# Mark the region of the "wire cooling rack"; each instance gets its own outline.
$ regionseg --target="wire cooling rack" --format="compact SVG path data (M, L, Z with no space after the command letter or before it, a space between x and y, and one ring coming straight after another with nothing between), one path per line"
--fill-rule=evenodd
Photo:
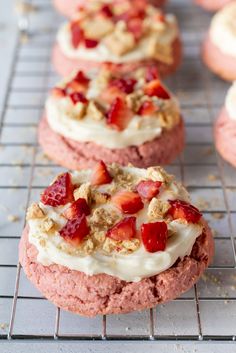
M185 47L185 59L182 67L176 75L168 80L168 84L179 97L186 122L187 144L183 156L166 169L175 174L190 190L194 203L200 207L215 232L215 243L216 251L214 262L196 286L176 300L151 310L124 315L106 316L88 319L59 310L41 296L26 278L18 262L18 243L24 224L25 210L30 202L38 198L40 192L58 172L62 169L48 160L43 154L37 143L36 131L38 122L43 112L45 98L48 90L57 79L50 65L50 55L57 28L61 19L51 7L49 0L35 0L36 12L29 16L30 24L30 37L27 39L24 33L20 33L14 52L14 59L2 113L1 127L0 176L1 199L0 204L0 339L89 340L112 340L193 341L234 341L236 336L236 266L235 245L236 207L236 184L235 171L218 156L214 148L212 130L212 124L224 100L227 85L207 71L200 59L200 45L210 21L210 16L194 6L189 0L172 0L168 9L178 15Z

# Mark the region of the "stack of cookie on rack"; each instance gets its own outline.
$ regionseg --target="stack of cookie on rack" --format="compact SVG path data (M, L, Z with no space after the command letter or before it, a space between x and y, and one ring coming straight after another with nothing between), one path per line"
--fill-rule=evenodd
M175 298L190 288L197 281L212 259L214 246L211 231L199 210L192 205L187 190L159 165L168 164L183 152L185 138L184 123L178 101L163 82L164 78L177 70L181 62L182 52L180 34L175 16L171 14L165 14L160 7L165 1L135 0L125 0L76 2L54 1L57 8L71 19L59 29L52 59L55 70L64 77L51 91L46 103L45 114L39 125L39 142L46 154L57 163L74 171L61 173L41 194L40 201L32 204L27 213L27 223L20 244L20 261L28 277L47 298L61 308L87 316L102 314L123 313L152 307Z

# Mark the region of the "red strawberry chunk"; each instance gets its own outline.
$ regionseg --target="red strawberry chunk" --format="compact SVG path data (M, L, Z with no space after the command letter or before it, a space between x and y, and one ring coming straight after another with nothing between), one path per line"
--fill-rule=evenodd
M143 33L143 20L139 18L133 18L127 22L127 27L128 31L132 33L136 41L137 41L142 37Z
M80 245L84 238L88 235L90 230L88 224L87 226L87 221L85 216L84 213L81 217L68 220L65 226L61 229L59 233L61 237L63 237L65 241L69 242L71 245L76 246Z
M107 113L107 123L113 128L119 131L121 131L125 129L129 123L132 117L132 113L130 109L128 107L125 101L125 99L120 98L122 97L118 97L116 98L115 98L110 107L110 108Z
M66 91L63 89L58 87L54 87L51 92L52 96L56 98L62 98L66 96Z
M90 209L85 199L83 198L79 198L71 204L69 208L64 212L64 216L68 219L71 219L80 217L83 215L87 216L88 215L90 214Z
M132 214L136 213L141 210L144 206L144 205L139 194L135 192L125 191L119 191L112 197L111 202L119 208L123 213L128 214Z
M190 204L184 201L180 200L169 200L169 202L171 206L169 210L168 209L168 214L172 216L174 220L175 219L184 219L188 222L193 223L198 223L202 215L197 208Z
M134 91L134 87L137 82L135 79L129 78L118 78L120 79L115 79L110 82L110 86L112 87L113 86L117 87L118 89L127 94L129 94L133 92Z
M144 90L145 94L152 97L155 96L162 99L170 99L170 95L166 89L161 83L158 79L151 81L145 86Z
M141 180L137 186L137 191L141 197L146 198L144 199L150 200L154 197L158 195L159 193L160 186L162 185L162 182L158 181L147 180L143 180L142 182Z
M143 244L145 248L148 252L153 253L159 251L164 251L166 247L167 238L168 232L167 224L164 222L156 222L152 223L142 224L141 229L141 235Z
M108 231L106 235L108 237L114 240L118 241L129 240L135 237L136 233L136 217L126 217L116 224L110 229Z
M84 39L84 33L83 29L82 29L77 21L73 21L70 26L71 30L71 38L73 47L76 48L82 43L83 43Z
M79 92L74 92L69 95L69 96L71 99L74 105L75 104L79 102L86 104L88 103L88 101L84 95L83 93Z
M138 111L138 114L142 116L149 116L155 113L158 109L157 105L153 104L155 103L151 101L145 101L140 107Z
M78 71L74 78L74 80L78 82L83 85L88 85L90 81L90 79L82 72L84 71Z
M101 14L108 18L112 18L113 17L113 13L111 8L112 7L108 5L104 5L103 7L102 5L101 11L100 9Z
M99 43L100 42L94 39L85 38L84 43L86 48L91 49L97 47L97 46Z
M103 161L99 161L95 167L91 179L91 184L94 185L101 185L110 183L112 180L112 178L107 169L106 165Z
M70 174L69 173L65 173L61 175L60 175L54 183L44 190L44 191L41 195L41 201L43 204L55 207L64 205L70 202L74 201L73 190L74 192L74 187L72 183Z
M146 72L145 76L146 82L150 82L151 81L156 80L160 77L159 76L158 70L156 66L148 66L146 70Z

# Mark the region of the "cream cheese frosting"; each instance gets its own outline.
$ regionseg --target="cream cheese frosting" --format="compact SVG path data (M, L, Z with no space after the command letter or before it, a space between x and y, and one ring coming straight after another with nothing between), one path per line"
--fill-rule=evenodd
M168 238L167 245L165 250L152 253L147 252L142 244L138 249L130 254L121 254L117 252L106 253L102 249L98 249L90 254L85 254L78 251L73 251L66 243L57 230L53 230L49 234L43 230L45 220L39 219L31 219L28 221L29 227L29 242L37 248L38 252L37 261L46 266L53 264L62 265L72 270L76 270L81 271L89 275L104 273L114 276L126 281L136 282L144 278L160 273L169 268L176 262L176 260L190 254L193 246L198 236L202 233L203 227L201 223L196 224L175 220L168 222L168 230L174 234ZM189 197L187 192L180 184L176 183L173 179L169 179L168 186L160 191L158 198L163 201L179 199L189 202ZM62 215L66 206L56 207L46 206L40 202L40 206L47 218L58 224L61 227L65 226L66 220ZM122 170L130 174L137 179L144 179L151 175L164 175L161 169L149 168L148 170L129 167L123 167ZM92 171L82 171L71 174L74 183L79 184L87 182L90 178ZM137 229L143 222L148 222L147 209L147 204L144 208L135 215L137 218ZM108 192L112 188L112 184L107 184L97 187L102 192ZM110 208L113 207L109 202L106 207ZM150 173L152 169L154 173Z
M215 14L212 20L210 28L210 37L211 39L218 49L226 55L229 55L236 58L236 1L235 1L225 6L222 10Z
M236 81L235 81L228 91L226 98L225 105L227 111L229 116L231 119L236 121Z
M126 127L122 131L111 128L107 122L105 115L100 119L95 119L88 109L82 118L78 118L77 113L81 106L81 103L74 104L69 96L57 98L51 94L46 102L46 114L47 120L52 130L61 135L78 142L92 142L110 149L119 149L131 146L138 146L148 141L151 141L161 135L164 129L170 129L179 123L180 117L180 109L178 101L175 96L170 94L168 99L154 98L155 104L159 107L157 111L143 117L136 112L132 111L132 117ZM99 83L99 75L90 80L86 95L86 97L89 101L103 103L99 93L110 87L109 83L103 84ZM130 96L140 93L145 83L142 77L135 85L134 91ZM61 87L65 87L67 83L70 79L62 82ZM166 117L164 123L162 117L164 113ZM144 99L146 94L142 93Z
M100 63L105 62L111 62L117 64L127 63L135 61L141 61L150 58L147 48L149 44L147 36L145 37L137 44L133 50L121 56L118 56L114 54L107 48L105 44L101 41L96 48L90 49L86 49L85 47L81 46L77 48L73 47L71 39L70 25L67 22L60 27L57 37L57 40L60 47L65 56L72 59L85 60L92 61ZM171 45L172 43L178 35L178 29L176 19L172 14L166 14L166 20L169 26L167 31L164 32L159 35L159 39L160 45Z

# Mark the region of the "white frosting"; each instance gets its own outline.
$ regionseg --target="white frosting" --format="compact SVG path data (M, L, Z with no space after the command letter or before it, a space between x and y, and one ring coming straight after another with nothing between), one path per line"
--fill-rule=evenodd
M225 105L227 111L229 116L231 119L236 121L236 81L235 81L228 91L226 98Z
M224 54L236 57L236 0L226 6L213 17L210 28L210 37L213 42Z
M50 97L46 103L47 119L50 126L53 130L61 135L76 141L90 141L108 148L124 148L133 145L140 145L145 142L152 140L160 135L162 131L162 127L160 125L160 120L152 116L143 118L139 116L134 116L127 127L122 131L118 131L109 127L104 119L100 121L95 121L92 117L87 116L81 120L72 119L68 114L68 110L73 109L72 103L69 98L65 99L58 99Z
M70 31L68 22L60 28L57 36L57 40L62 51L68 58L75 59L86 60L98 62L124 63L143 60L149 58L147 54L147 38L142 39L133 50L124 55L120 56L115 55L109 51L109 50L101 41L96 48L90 49L80 46L78 48L74 48L72 44ZM164 33L160 38L160 43L168 45L171 44L176 37L178 33L175 16L168 14L166 17L166 21L172 25L169 30Z
M36 246L38 253L38 261L44 265L57 264L62 265L70 269L81 271L89 275L104 273L117 277L123 280L135 282L147 277L160 273L169 268L176 262L176 260L190 254L193 246L197 238L202 232L202 225L196 224L186 224L176 220L169 223L168 228L176 233L168 239L165 251L161 251L154 253L150 253L146 251L143 245L136 251L128 255L124 255L117 253L108 254L99 249L90 255L70 254L64 251L61 246L65 242L56 230L49 235L43 232L40 225L43 221L39 219L29 220L29 242ZM189 201L188 195L185 189L179 184L172 182L168 190L163 190L158 197L163 200L174 199L178 198L184 200ZM66 223L65 219L59 214L63 212L63 208L54 208L40 204L40 206L48 215L52 219L62 226ZM87 181L91 171L73 172L73 182L81 183ZM147 210L143 209L137 215L137 229L142 223L147 222ZM134 173L146 177L146 169L128 168L124 168ZM102 186L100 191L106 191L106 186Z

